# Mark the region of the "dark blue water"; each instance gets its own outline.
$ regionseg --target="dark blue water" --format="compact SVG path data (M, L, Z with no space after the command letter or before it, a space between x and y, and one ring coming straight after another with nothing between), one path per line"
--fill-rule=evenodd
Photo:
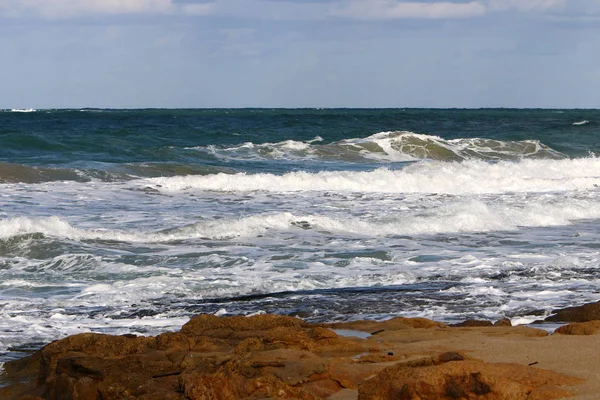
M364 138L381 131L405 131L438 136L447 139L484 137L504 141L538 140L552 148L571 157L581 157L600 150L600 137L598 133L600 110L523 110L501 109L463 110L414 109L298 109L294 110L272 109L129 110L43 110L27 113L5 111L0 113L0 162L40 166L53 166L77 164L102 169L101 163L112 164L139 163L223 165L218 159L188 149L192 147L211 145L225 147L246 143L278 143L286 140L307 141L319 136L324 140L319 144L326 144L350 138ZM572 125L584 121L590 121L582 125ZM234 163L234 167L244 168Z

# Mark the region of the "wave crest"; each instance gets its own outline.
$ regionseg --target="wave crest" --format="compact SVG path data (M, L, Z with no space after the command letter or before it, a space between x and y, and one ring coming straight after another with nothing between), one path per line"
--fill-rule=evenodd
M273 192L338 191L376 193L440 193L461 195L491 193L532 192L548 192L596 189L600 184L600 176L597 172L600 168L600 159L594 158L585 159L504 161L496 163L490 163L482 161L446 162L421 162L412 164L400 170L381 168L371 171L322 171L314 173L301 171L291 172L281 175L263 173L257 174L249 174L243 173L231 174L220 173L216 175L154 178L136 181L135 185L142 188L168 193L190 190L203 190L224 192L258 191Z
M13 112L26 113L32 112L36 112L37 110L32 108L22 109L14 108L9 111Z
M363 138L352 138L321 145L322 138L318 137L306 142L288 140L276 143L257 144L250 142L230 147L211 146L194 148L198 150L207 152L219 158L228 160L239 159L255 160L272 159L294 160L309 159L327 161L342 161L353 162L368 161L405 162L425 159L443 161L460 161L473 159L484 160L516 160L528 158L541 159L563 159L567 156L536 140L506 141L482 138L466 138L447 140L438 136L421 134L405 131L382 132Z
M106 182L124 181L144 177L154 177L216 174L220 172L233 172L233 170L223 167L196 165L190 165L174 163L137 163L92 165L79 165L75 168L34 166L10 163L0 161L0 184L7 183L39 183L57 181L66 181L87 182L95 180Z
M600 218L600 206L596 201L588 199L570 199L542 196L527 204L506 202L495 203L484 200L459 198L431 213L408 209L370 217L342 217L320 214L293 214L289 212L271 213L261 213L240 218L208 219L188 225L152 232L135 231L93 230L76 228L56 217L41 219L20 218L0 221L1 236L0 241L22 235L35 233L74 240L111 240L134 243L162 243L174 241L203 239L208 240L229 240L237 238L253 239L268 236L281 237L282 232L305 237L313 235L358 235L364 237L385 237L409 235L430 235L434 234L517 230L521 227L533 227L569 225L578 220ZM30 240L42 240L44 237L37 237Z

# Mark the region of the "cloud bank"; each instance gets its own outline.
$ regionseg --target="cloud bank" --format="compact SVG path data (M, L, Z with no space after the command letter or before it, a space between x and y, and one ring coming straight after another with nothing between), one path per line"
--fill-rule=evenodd
M464 18L480 16L486 14L486 9L484 5L477 1L473 1L466 3L440 2L426 3L422 2L386 0L352 0L334 12L336 15L349 17L356 19L400 19L411 18L434 19Z
M67 19L82 16L107 15L134 14L171 14L175 13L198 14L210 14L215 3L178 4L171 0L0 0L0 17L24 17L31 16L52 19Z
M541 11L556 11L564 8L566 4L566 0L488 0L488 9L491 11L499 11L516 10L524 12Z
M596 7L600 4L600 0L574 0L567 5L567 0L482 0L460 1L390 0L335 0L329 1L267 0L122 0L0 0L0 17L33 17L49 19L65 19L88 16L146 14L195 15L220 15L230 17L272 19L304 19L341 18L360 20L431 19L475 18L498 12L559 13L573 7L576 2L579 8L591 4Z

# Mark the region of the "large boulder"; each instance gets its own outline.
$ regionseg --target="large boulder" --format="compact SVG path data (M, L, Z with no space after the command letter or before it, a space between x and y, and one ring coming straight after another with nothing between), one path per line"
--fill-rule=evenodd
M342 336L322 325L308 324L296 318L268 315L249 317L218 317L210 315L201 315L191 319L179 332L165 333L155 337L115 336L88 333L73 336L51 343L30 357L6 363L2 379L14 384L0 388L0 400L176 400L301 399L356 398L358 391L362 399L441 399L448 398L515 399L527 392L535 396L527 399L552 399L565 392L553 386L572 383L576 380L548 371L517 365L487 364L457 352L443 352L441 341L445 336L454 346L461 335L506 335L512 332L529 337L537 335L536 330L524 328L501 328L491 327L456 329L429 320L397 318L381 322L363 321L335 326L347 329L362 329L372 333L368 339Z
M581 322L577 322L567 325L562 326L555 330L554 334L575 335L591 335L595 334L600 333L600 321L595 320L593 321Z
M163 400L198 400L203 399L234 400L248 398L315 399L324 398L346 387L356 388L359 380L380 371L384 366L364 364L351 372L359 363L357 356L369 350L380 350L377 344L366 345L363 339L340 337L330 329L305 323L297 318L266 315L251 317L216 317L208 314L192 318L179 332L162 334L155 337L115 336L88 333L71 336L47 345L33 356L7 365L5 375L8 380L21 381L34 377L33 385L13 385L9 388L0 388L1 399L29 399L76 400L118 399Z
M457 360L437 364L411 367L401 363L383 370L373 378L359 385L359 400L444 400L472 399L491 400L547 400L561 398L570 394L556 385L573 385L581 382L581 380L561 375L555 372L517 364L486 363L478 360Z
M493 326L493 322L486 320L466 320L459 323L452 324L449 326L454 327L478 327Z
M600 302L596 302L592 303L588 303L581 306L570 307L556 310L553 311L553 315L545 318L545 321L556 322L583 322L595 320L600 320Z
M323 326L334 329L350 329L373 333L377 333L383 331L392 331L418 328L416 329L443 329L447 327L445 324L427 319L423 318L414 318L396 317L391 319L379 322L370 320L360 320L356 321L325 324Z

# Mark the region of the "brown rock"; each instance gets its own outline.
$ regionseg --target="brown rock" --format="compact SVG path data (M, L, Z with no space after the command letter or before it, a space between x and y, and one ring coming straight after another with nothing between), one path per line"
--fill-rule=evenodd
M492 322L487 320L465 320L465 321L458 323L449 325L452 327L476 327L489 326L493 326Z
M510 319L506 318L497 321L493 323L487 320L466 320L462 322L455 324L449 325L452 327L476 327L499 326L508 326L508 327L512 326Z
M473 360L448 362L439 365L410 368L400 364L385 369L372 379L366 381L359 386L359 400L383 400L394 399L413 400L468 399L505 400L553 399L565 396L569 393L552 385L570 385L580 383L579 379L569 377L553 372L516 364L496 364Z
M317 398L327 398L343 389L339 384L339 383L331 379L320 379L322 380L312 381L308 382L301 385L301 388L317 396Z
M306 351L290 349L278 349L247 354L223 364L215 373L207 374L205 370L201 368L182 374L180 381L181 389L187 398L192 400L199 399L211 399L230 400L271 397L285 399L318 399L316 395L301 386L305 383L311 381L311 377L326 378L324 374L327 370L324 362L321 358Z
M379 365L368 363L362 363L351 360L342 360L338 361L330 361L328 368L329 377L336 382L343 388L355 389L358 387L358 383L380 371L383 368Z
M395 318L381 323L366 321L348 327L382 332L367 339L344 337L321 325L310 325L296 318L265 315L253 317L220 317L202 315L191 319L179 332L162 334L155 337L117 336L94 334L75 335L49 344L32 356L5 364L3 379L20 383L0 388L0 400L99 400L187 400L288 399L355 398L358 388L364 398L386 398L378 396L412 393L434 396L434 389L420 389L441 386L447 394L459 398L463 393L481 393L482 399L498 399L511 397L489 397L485 388L489 387L492 393L515 386L507 367L497 372L489 364L473 361L463 353L447 352L439 340L448 336L476 335L500 337L510 335L535 336L537 331L529 328L484 328L457 330L446 329L445 325L422 319ZM563 376L556 374L548 377L547 383L561 384ZM445 370L446 365L461 365L466 367ZM555 392L551 391L538 398L553 398ZM399 379L409 382L408 390ZM534 384L532 393L541 393ZM419 389L410 389L415 381Z
M448 326L444 324L424 318L411 318L397 317L389 320L388 324L383 324L384 326L395 323L404 324L410 327L415 328L422 328L426 329L437 328L444 328Z
M494 326L508 326L508 327L512 326L512 324L511 320L507 318L504 318L499 320L494 323Z
M324 326L334 329L347 329L356 330L373 333L384 331L388 331L401 330L415 328L431 329L436 328L447 328L445 324L427 319L423 318L411 318L398 317L379 322L374 321L364 320L349 322L326 324Z
M462 361L470 359L470 357L458 352L446 352L437 356L435 360L435 364L441 364L453 361Z
M269 398L315 399L322 395L329 395L342 388L338 381L330 377L330 354L343 355L338 363L356 364L350 356L365 352L367 348L362 339L339 337L335 332L322 327L309 325L296 318L267 315L252 317L217 317L209 315L202 315L191 319L178 333L165 333L156 337L114 336L95 334L76 335L51 343L31 357L7 364L6 373L12 381L36 380L37 388L15 385L9 389L0 388L0 398L17 398L21 395L40 396L44 399L110 400L127 399L160 400ZM364 375L354 373L358 379Z
M219 337L224 336L233 332L256 331L265 331L280 327L294 327L298 328L307 325L301 320L294 317L271 315L259 315L251 317L238 316L228 317L219 317L212 315L203 314L191 318L189 322L182 326L181 333L188 336L215 336Z
M544 321L557 322L583 322L595 320L600 320L600 302L596 302L594 303L590 303L580 306L570 307L553 311L555 314L548 317Z
M406 358L406 354L401 353L397 352L387 352L374 351L361 355L358 359L359 362L364 363L388 363L393 361L397 361L402 358Z
M574 335L592 335L600 332L600 321L589 321L587 322L578 322L567 325L562 326L557 329L553 332L557 334Z
M307 400L316 400L320 398L302 388L298 388L292 387L283 383L272 376L264 376L253 378L248 378L234 373L227 375L221 374L205 375L200 373L196 374L191 373L182 377L182 388L186 399L193 400L235 400L253 398L257 399L266 398Z

